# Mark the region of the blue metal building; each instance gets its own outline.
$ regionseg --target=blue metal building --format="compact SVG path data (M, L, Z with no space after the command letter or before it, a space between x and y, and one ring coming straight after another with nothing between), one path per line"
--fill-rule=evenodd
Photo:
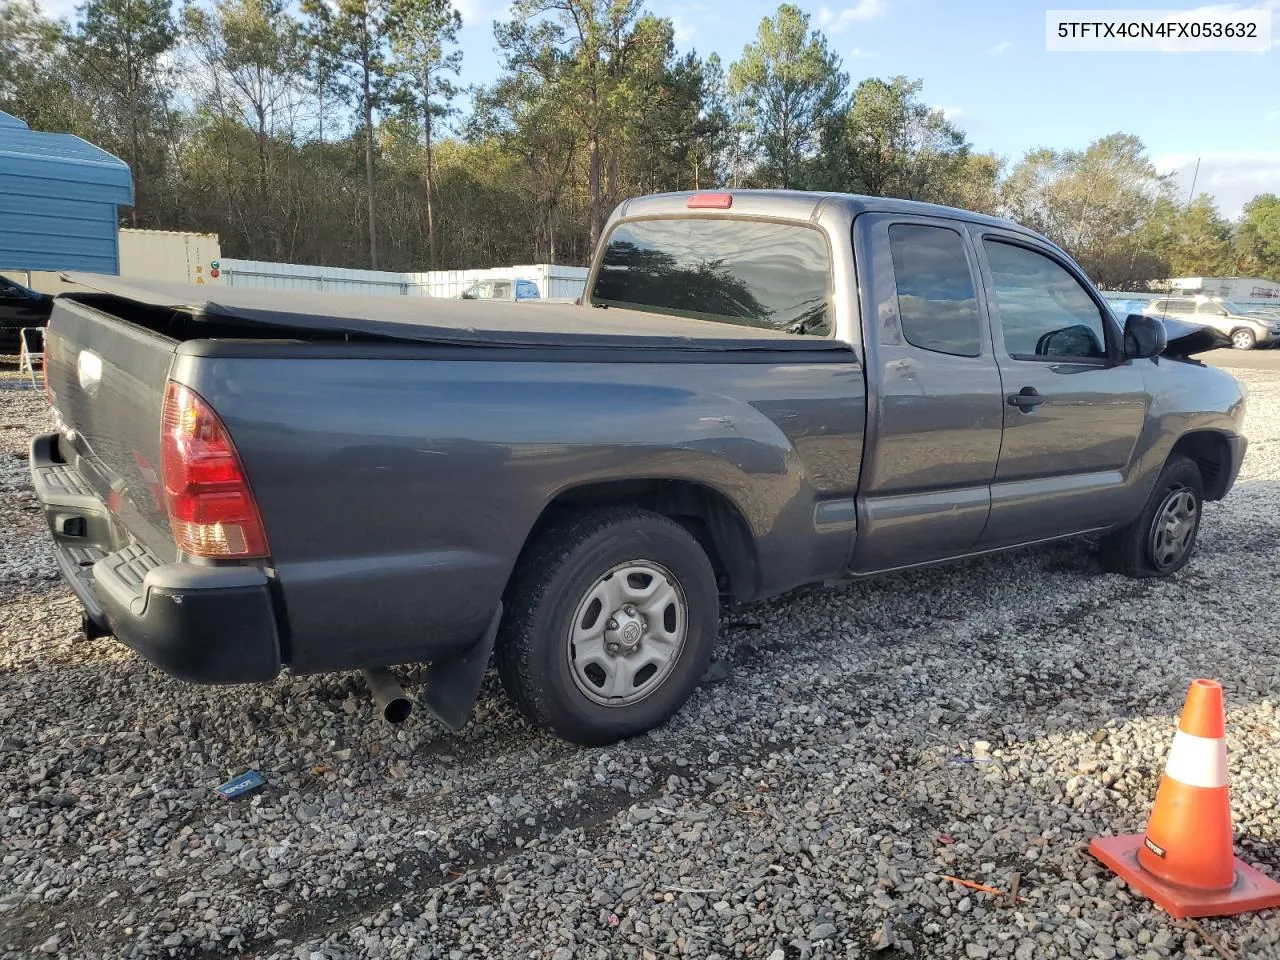
M76 270L112 274L119 273L118 238L118 206L133 204L133 186L130 168L121 160L73 135L31 131L25 122L0 111L0 268L15 270Z

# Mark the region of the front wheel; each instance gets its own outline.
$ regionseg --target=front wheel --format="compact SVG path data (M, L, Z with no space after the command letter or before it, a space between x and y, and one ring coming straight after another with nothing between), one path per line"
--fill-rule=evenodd
M581 745L602 745L658 727L679 709L695 689L709 661L718 627L719 601L714 569L698 541L679 523L649 511L629 508L609 508L576 514L548 529L523 555L508 594L498 640L498 668L504 687L531 723Z
M1170 576L1186 565L1193 551L1203 510L1203 480L1198 466L1188 457L1177 455L1170 458L1160 475L1144 510L1131 524L1103 538L1100 551L1103 562L1108 569L1136 578Z
M1238 328L1232 331L1231 336L1232 345L1235 349L1246 350L1254 349L1256 345L1256 336L1252 330L1245 328Z

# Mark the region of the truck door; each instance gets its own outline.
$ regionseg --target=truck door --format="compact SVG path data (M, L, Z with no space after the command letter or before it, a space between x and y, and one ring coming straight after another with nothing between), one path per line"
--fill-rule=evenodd
M1121 329L1108 307L1077 267L1051 246L1020 234L974 225L969 230L979 257L1005 399L1003 440L992 490L991 516L980 545L995 547L1104 528L1122 518L1129 507L1126 486L1127 471L1150 404L1141 370L1123 358Z
M863 214L854 221L855 261L861 295L868 382L868 422L858 507L858 533L852 566L855 572L881 570L954 556L969 551L978 540L989 517L991 484L999 456L1003 418L1003 395L980 289L976 255L964 224L950 219L888 214Z

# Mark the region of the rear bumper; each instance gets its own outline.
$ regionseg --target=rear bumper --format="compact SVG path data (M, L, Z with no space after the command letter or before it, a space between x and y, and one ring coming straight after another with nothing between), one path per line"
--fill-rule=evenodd
M184 680L201 683L261 682L275 678L281 667L281 651L269 579L264 569L252 566L208 566L185 563L164 563L138 543L110 552L109 519L105 506L76 476L72 467L56 460L57 434L35 437L30 456L32 480L54 539L55 555L60 571L84 607L86 617L169 674Z

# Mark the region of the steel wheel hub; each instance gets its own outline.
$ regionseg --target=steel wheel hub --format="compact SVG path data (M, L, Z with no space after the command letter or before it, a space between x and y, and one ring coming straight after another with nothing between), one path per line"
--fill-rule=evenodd
M1189 488L1182 487L1169 491L1153 519L1149 543L1152 562L1161 570L1168 569L1184 558L1189 549L1197 526L1198 504L1195 496Z
M567 650L570 672L579 691L595 703L607 706L627 706L648 696L666 680L677 663L687 637L687 603L678 581L667 569L652 561L637 560L617 565L594 582L578 605L568 631Z

